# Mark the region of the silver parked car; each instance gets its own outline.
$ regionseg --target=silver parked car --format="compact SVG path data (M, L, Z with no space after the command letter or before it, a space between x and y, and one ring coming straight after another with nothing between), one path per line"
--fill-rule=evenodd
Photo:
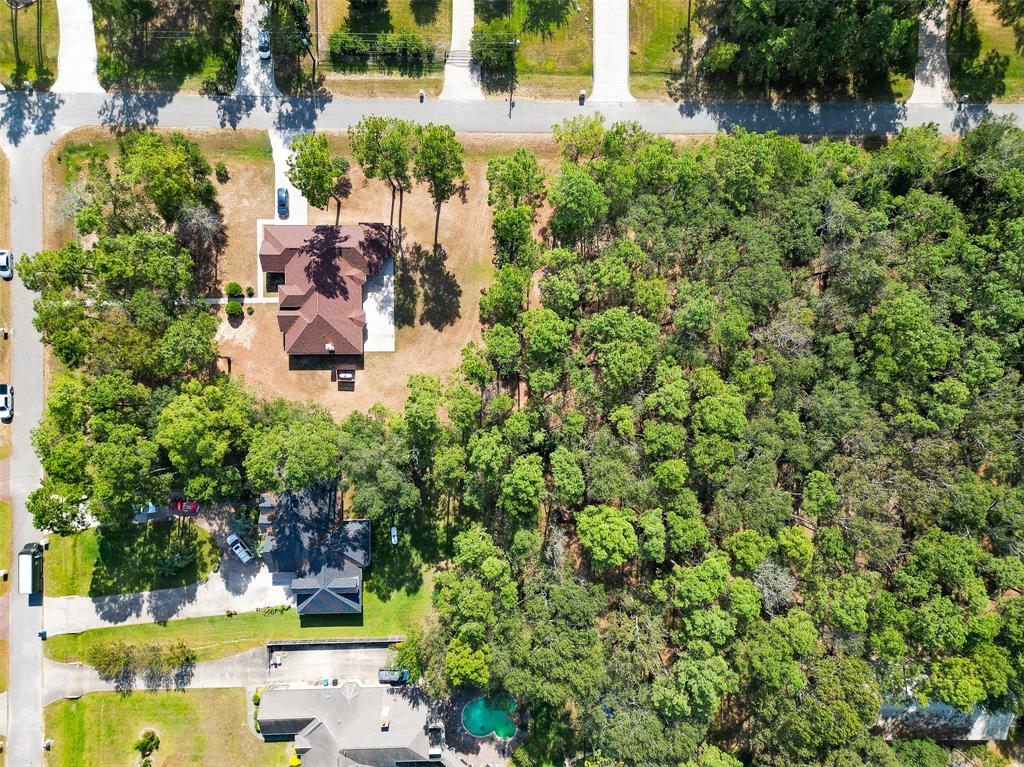
M5 249L0 251L0 278L7 280L12 280L14 272L13 268L14 258L12 252Z
M0 421L9 422L13 419L13 397L14 393L13 386L6 384L0 384Z
M265 29L260 29L258 33L258 49L259 57L263 60L268 60L271 56L270 35Z
M227 539L227 543L231 550L241 562L242 564L246 564L254 558L252 553L242 539L236 533L231 533Z

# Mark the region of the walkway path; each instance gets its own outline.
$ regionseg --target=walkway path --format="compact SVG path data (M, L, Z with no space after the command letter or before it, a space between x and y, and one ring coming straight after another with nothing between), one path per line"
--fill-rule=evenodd
M229 610L241 612L290 603L292 599L288 587L274 583L271 573L264 567L243 566L231 560L225 560L220 571L212 574L206 582L184 587L101 597L83 597L79 596L47 598L44 606L45 628L50 636L118 625L159 622L176 619L223 615Z
M928 9L921 14L919 28L918 58L916 66L913 92L907 103L914 104L948 104L956 102L949 83L950 77L946 45L946 25L949 5L943 3L939 9Z
M324 678L360 682L366 684L376 683L377 670L385 666L390 652L386 647L355 646L332 649L289 652L280 667L268 668L267 648L262 646L226 658L198 663L183 687L199 689L244 687L250 689L271 684L308 684ZM46 659L43 705L65 698L75 698L91 692L116 690L116 686L111 682L101 679L95 669L82 663L63 663ZM134 689L147 689L146 681L140 677L134 680Z
M258 36L261 29L265 28L269 11L269 3L262 0L244 0L242 11L242 36L235 95L264 98L264 107L269 109L271 100L280 96L274 77L273 59L260 59L258 47Z
M593 0L593 85L589 100L597 102L630 102L635 101L630 91L629 0Z
M97 74L98 59L91 0L57 0L60 40L58 59L58 77L51 90L58 93L103 93Z
M445 61L443 87L439 99L460 101L473 100L481 100L485 98L481 88L479 74L470 57L470 44L474 22L474 0L453 0L452 15L452 34L448 57Z

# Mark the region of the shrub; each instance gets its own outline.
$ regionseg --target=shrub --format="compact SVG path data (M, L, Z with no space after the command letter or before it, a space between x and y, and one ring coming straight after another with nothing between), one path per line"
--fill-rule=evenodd
M224 162L218 161L215 165L214 170L217 181L222 184L227 182L230 177L228 170Z
M239 299L244 296L244 292L241 286L236 282L230 282L225 285L225 294L230 298L235 299Z
M257 707L260 705L262 692L263 688L261 687L254 692L252 696L252 702L255 707Z
M331 34L328 44L332 57L344 58L353 57L364 57L370 54L370 45L368 39L362 36L354 34L346 30L342 29Z
M245 291L245 295L250 298L254 296L255 292L254 288L251 285L246 287Z
M147 757L159 748L160 744L160 739L156 732L152 730L146 730L138 740L133 744L133 749L139 752L143 757Z
M244 313L242 304L235 300L227 302L225 309L226 315L230 318L241 318Z
M250 317L254 312L254 308L253 306L249 306L247 307L246 308L246 312Z

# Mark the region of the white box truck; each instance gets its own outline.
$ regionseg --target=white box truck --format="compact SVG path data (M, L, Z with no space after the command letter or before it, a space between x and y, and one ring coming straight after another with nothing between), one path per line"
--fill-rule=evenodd
M19 594L28 595L41 592L43 587L43 548L39 543L34 542L25 544L18 557Z

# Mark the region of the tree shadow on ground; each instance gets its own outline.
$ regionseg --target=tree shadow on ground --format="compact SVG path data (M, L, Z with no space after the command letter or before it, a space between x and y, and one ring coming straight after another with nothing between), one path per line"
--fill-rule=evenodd
M545 38L550 38L555 28L559 27L566 23L575 9L574 3L570 0L528 0L526 14L523 24L523 31L538 33Z
M440 7L440 0L410 0L410 5L416 25L426 25L435 21L438 15ZM491 5L491 3L484 2L484 6Z
M974 102L987 102L1004 94L1006 90L1005 80L1009 64L1009 58L993 49L983 54L981 34L973 11L969 6L950 16L947 39L951 86L957 94L968 97Z
M419 320L421 324L428 324L436 330L440 330L456 321L460 316L462 290L455 276L446 266L447 254L445 249L440 246L434 250L427 250L417 244L404 259L413 263L418 274L419 285L422 291L422 306Z
M476 13L484 23L488 23L496 19L508 16L512 13L512 4L511 0L491 0L478 4L475 9Z
M426 567L438 563L442 556L442 537L433 522L433 514L420 514L407 525L399 529L398 544L391 543L387 521L379 525L372 542L371 568L367 572L364 588L382 600L387 600L398 591L409 595L414 594L424 586L423 574ZM433 501L424 501L423 509L432 507Z
M407 255L396 260L395 289L395 308L394 315L396 327L410 327L415 324L419 298L419 290L413 265Z

